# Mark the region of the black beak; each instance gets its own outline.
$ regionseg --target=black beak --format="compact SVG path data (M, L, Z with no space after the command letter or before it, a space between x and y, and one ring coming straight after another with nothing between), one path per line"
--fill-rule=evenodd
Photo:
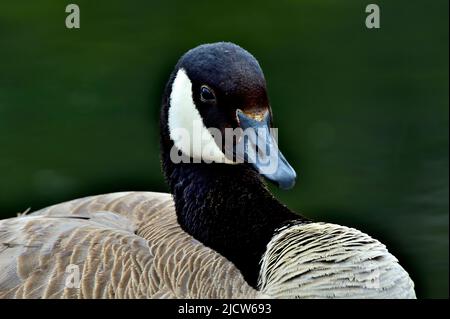
M277 143L270 129L270 119L269 112L265 113L261 120L254 119L246 115L245 113L238 109L236 115L243 133L236 146L236 157L254 166L260 174L269 180L275 183L282 189L290 189L295 185L296 177L296 173L279 150Z

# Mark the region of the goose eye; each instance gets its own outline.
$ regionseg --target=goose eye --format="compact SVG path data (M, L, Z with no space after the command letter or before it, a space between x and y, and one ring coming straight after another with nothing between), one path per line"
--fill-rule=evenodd
M215 101L215 96L212 90L208 87L204 85L203 85L200 90L200 97L203 102L211 102Z

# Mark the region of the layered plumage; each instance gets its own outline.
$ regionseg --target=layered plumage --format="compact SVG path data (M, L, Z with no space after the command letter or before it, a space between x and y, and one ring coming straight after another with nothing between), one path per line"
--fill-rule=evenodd
M115 193L79 199L47 208L29 215L0 221L0 297L5 298L244 298L252 298L258 294L244 281L239 271L223 257L203 245L181 230L176 220L173 202L169 194L153 193ZM79 267L80 288L71 287L73 270L72 265Z
M240 272L230 261L204 245L182 230L177 221L172 199L169 194L140 192L127 192L88 197L52 206L28 215L0 221L0 298L7 298L360 298L408 298L415 297L412 283L407 274L382 244L357 230L337 225L321 223L310 223L281 229L269 244L263 260L259 281L260 291L256 290L246 283ZM80 287L73 287L73 265L79 268Z
M275 298L368 298L415 298L414 285L407 272L398 264L398 260L388 252L385 246L368 235L352 228L328 223L311 223L294 225L280 229L269 244L262 260L261 274L259 280L259 288L266 294Z

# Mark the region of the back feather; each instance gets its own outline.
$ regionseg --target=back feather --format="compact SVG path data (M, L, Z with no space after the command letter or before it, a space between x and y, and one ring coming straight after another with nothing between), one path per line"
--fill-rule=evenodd
M269 297L282 298L415 298L413 284L408 275L383 245L369 236L354 229L332 224L314 223L293 225L279 230L268 245L262 262L259 282L260 292L248 285L236 267L224 257L200 243L181 229L177 221L173 201L170 194L144 192L129 192L101 195L79 199L49 207L31 214L0 221L0 298L265 298ZM73 269L79 269L79 287L74 286Z
M200 243L183 231L178 225L171 195L159 193L130 192L103 195L79 199L47 208L28 215L0 221L0 298L254 298L259 294L246 283L237 268L225 258ZM80 288L73 287L73 266L80 271Z
M352 228L328 223L310 223L290 226L279 230L277 235L272 239L263 258L259 282L260 291L275 298L411 298L415 298L414 285L407 272L398 264L398 260L388 252L385 246L368 235Z

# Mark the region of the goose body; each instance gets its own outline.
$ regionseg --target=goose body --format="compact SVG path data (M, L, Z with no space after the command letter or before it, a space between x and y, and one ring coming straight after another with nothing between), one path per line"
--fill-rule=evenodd
M52 206L28 215L0 221L0 298L369 298L414 298L413 285L407 274L382 244L357 230L333 224L311 223L303 226L298 225L281 230L268 246L260 279L260 290L256 290L247 283L235 265L221 255L204 245L182 230L178 224L171 194L144 192L125 192L87 197ZM73 265L79 268L80 287L71 286ZM289 263L289 259L297 260L295 264Z
M408 274L380 242L357 230L339 225L313 222L295 213L273 197L262 178L266 178L284 188L292 188L297 175L281 153L271 131L272 115L263 74L258 62L250 53L232 43L217 43L200 46L189 51L179 61L170 77L163 97L161 113L161 159L163 172L172 194L141 192L115 193L84 198L52 206L28 215L0 221L0 297L9 298L415 298L414 285ZM222 144L216 133L224 133L229 128L246 130L251 133L247 137L241 132L231 144ZM200 131L201 139L184 139L182 133L192 136ZM259 149L263 157L256 156L252 149Z
M171 194L128 192L109 194L79 199L49 207L28 215L0 221L0 298L7 298L240 298L255 298L258 293L244 281L239 271L228 261L181 230L177 222ZM73 265L79 268L80 287L70 286Z

